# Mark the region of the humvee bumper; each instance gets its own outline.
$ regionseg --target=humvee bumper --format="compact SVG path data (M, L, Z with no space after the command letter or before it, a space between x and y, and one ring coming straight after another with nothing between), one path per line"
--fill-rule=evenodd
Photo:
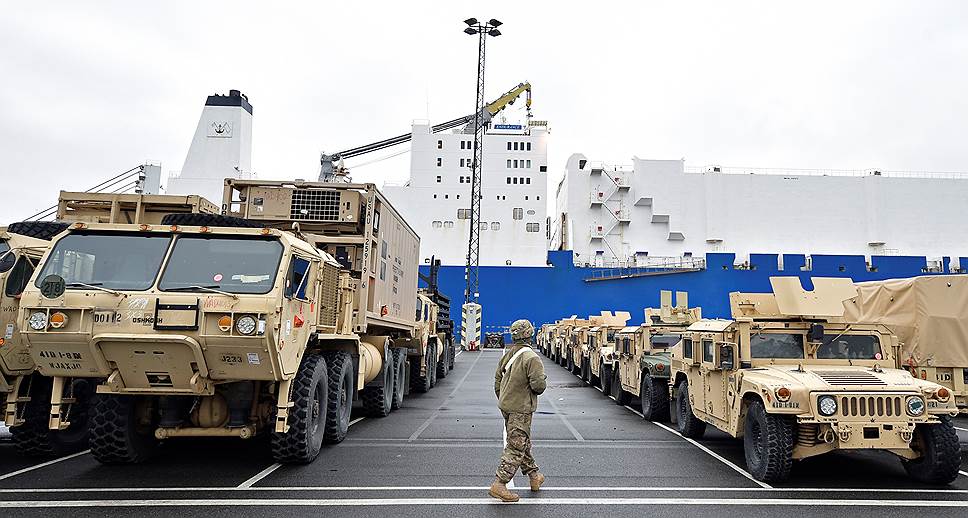
M912 421L874 422L818 422L810 420L800 420L798 426L797 443L792 457L799 459L806 458L833 450L868 449L889 450L903 457L913 458L918 455L911 450L911 443L917 423ZM934 420L922 419L919 422L929 422Z

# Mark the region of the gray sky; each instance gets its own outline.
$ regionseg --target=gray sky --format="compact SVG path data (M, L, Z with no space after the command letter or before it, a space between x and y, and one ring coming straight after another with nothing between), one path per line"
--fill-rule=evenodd
M55 202L58 189L81 190L146 160L162 162L164 173L180 170L206 95L240 88L255 106L253 166L260 178L315 178L320 150L336 151L409 131L412 119L448 120L473 111L475 39L462 33L462 20L470 16L502 19L504 35L489 42L488 100L525 79L533 82L535 117L551 121L550 188L554 188L568 155L579 151L596 160L627 164L633 155L645 158L686 158L689 165L968 171L965 129L968 113L968 5L964 2L721 2L580 2L439 2L137 2L34 2L5 10L0 21L0 172L3 183L0 222L15 221ZM356 179L400 181L408 176L409 154L354 170ZM355 161L367 161L389 153L385 151Z

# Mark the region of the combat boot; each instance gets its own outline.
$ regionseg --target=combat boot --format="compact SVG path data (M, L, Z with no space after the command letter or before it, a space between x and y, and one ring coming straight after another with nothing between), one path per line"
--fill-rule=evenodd
M545 481L545 476L541 473L536 471L529 474L530 484L530 488L532 492L537 492Z
M499 480L495 480L490 487L489 492L490 496L501 500L504 502L516 502L520 499L516 493L509 491L505 484Z

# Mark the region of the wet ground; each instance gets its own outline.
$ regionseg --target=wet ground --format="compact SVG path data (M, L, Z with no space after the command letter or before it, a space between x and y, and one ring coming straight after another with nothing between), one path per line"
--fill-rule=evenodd
M607 513L612 517L651 515L686 517L701 513L735 517L906 516L926 511L935 516L968 516L968 460L963 460L961 477L949 487L928 487L909 480L895 456L877 452L835 453L797 463L789 481L775 487L753 481L744 470L742 443L711 429L701 442L684 440L665 424L645 421L631 408L621 406L544 358L550 383L534 420L534 454L548 480L542 492L530 493L523 475L514 480L522 499L518 504L500 504L486 496L502 447L502 420L493 395L493 370L501 352L491 350L458 355L455 369L428 394L410 396L402 409L383 419L355 418L346 442L325 449L315 462L301 467L274 464L263 441L171 440L153 462L134 466L101 466L86 452L47 461L20 457L8 443L0 442L0 517L48 515L87 517L111 515L168 516L174 514L200 516L324 515L331 516L526 516L585 517ZM968 419L956 419L963 450L968 448Z

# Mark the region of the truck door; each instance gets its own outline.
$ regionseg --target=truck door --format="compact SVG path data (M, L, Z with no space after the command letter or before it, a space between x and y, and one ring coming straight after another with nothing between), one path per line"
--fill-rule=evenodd
M702 369L704 373L703 378L704 410L713 417L725 421L727 412L726 397L726 383L728 374L721 367L720 356L719 352L724 340L722 335L715 335L702 338Z
M282 371L286 374L293 374L298 368L302 351L308 342L309 336L315 327L318 308L316 306L316 281L320 261L297 255L292 255L284 286L284 294L280 319L279 338L280 362Z

